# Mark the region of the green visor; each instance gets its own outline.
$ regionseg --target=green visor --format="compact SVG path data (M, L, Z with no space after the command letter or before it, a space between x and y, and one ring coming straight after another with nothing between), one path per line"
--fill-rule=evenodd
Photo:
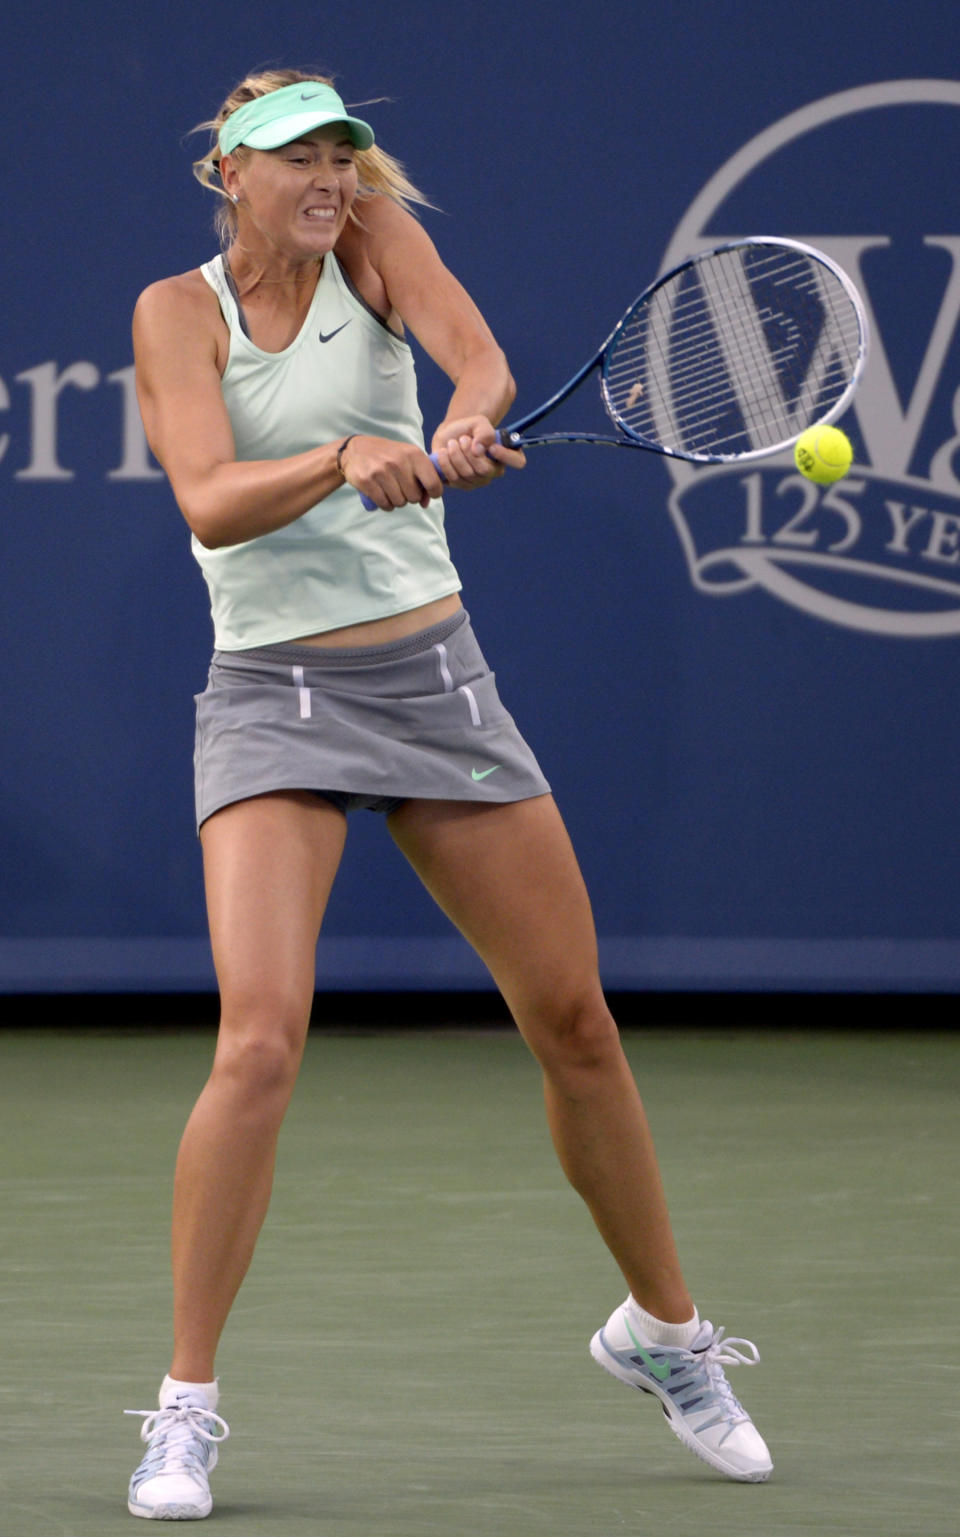
M356 148L369 149L374 142L374 132L367 123L349 116L340 97L330 86L309 79L279 89L256 98L231 113L219 131L220 154L230 154L240 143L259 150L273 149L298 139L320 127L336 123L344 123Z

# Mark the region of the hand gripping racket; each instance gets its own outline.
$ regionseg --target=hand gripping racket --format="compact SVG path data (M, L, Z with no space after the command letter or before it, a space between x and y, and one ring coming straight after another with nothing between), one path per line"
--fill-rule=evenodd
M849 403L866 359L867 325L862 301L849 277L825 254L798 241L754 236L731 242L686 260L661 277L632 303L595 355L541 406L497 432L497 441L512 448L574 442L643 449L699 463L731 462L771 455L793 444L808 426L836 419ZM529 430L569 397L594 369L600 370L602 401L617 435L570 431L530 434Z

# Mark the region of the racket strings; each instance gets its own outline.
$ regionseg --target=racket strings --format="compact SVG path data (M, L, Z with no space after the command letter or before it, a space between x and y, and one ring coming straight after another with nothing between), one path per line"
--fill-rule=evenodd
M604 362L604 393L614 418L633 436L674 451L714 458L773 449L827 414L846 392L862 351L863 339L859 308L834 270L806 252L755 245L718 252L682 270L646 297L627 316L612 341Z
M699 282L683 299L664 292L657 296L656 313L646 339L656 358L656 366L645 369L647 387L640 394L631 386L634 409L645 397L648 410L635 415L642 429L644 415L652 416L655 431L675 437L685 448L701 449L708 445L735 448L745 435L751 448L764 447L796 428L798 409L810 416L813 402L821 406L831 370L841 378L841 390L849 374L838 363L834 345L819 337L817 361L795 388L783 388L791 363L801 352L802 335L792 322L783 346L771 349L766 331L775 317L769 306L759 309L752 303L751 286L738 263L726 263L727 270L698 273ZM636 376L645 341L641 334L622 358L630 374Z

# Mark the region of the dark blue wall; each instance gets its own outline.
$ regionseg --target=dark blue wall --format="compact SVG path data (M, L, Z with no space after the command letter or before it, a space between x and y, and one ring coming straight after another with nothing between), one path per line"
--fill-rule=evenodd
M526 408L588 356L621 309L666 261L725 236L758 231L812 238L854 269L869 298L876 342L858 406L845 421L859 454L842 503L803 496L788 459L751 472L671 474L655 456L541 450L524 475L448 504L449 534L478 631L510 705L550 774L590 881L610 987L948 989L960 982L956 671L960 629L960 484L950 442L959 435L960 81L942 78L955 53L955 22L940 0L901 6L809 0L801 12L786 0L504 4L500 1L323 8L144 2L128 11L94 0L83 7L34 3L6 23L0 351L0 644L4 751L0 760L0 989L201 988L211 985L191 796L192 696L203 684L211 637L204 591L167 485L145 454L130 396L129 315L141 287L212 253L211 201L190 179L191 129L251 66L272 61L333 70L348 102L365 103L379 133L441 209L426 224L508 348ZM407 872L378 818L357 817L321 949L321 986L483 986L483 973ZM444 382L420 364L427 423L442 411Z

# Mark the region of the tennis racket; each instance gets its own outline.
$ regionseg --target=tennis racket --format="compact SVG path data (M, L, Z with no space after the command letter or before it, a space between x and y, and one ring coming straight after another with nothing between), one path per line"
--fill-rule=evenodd
M849 276L823 252L796 241L763 236L733 241L686 260L663 275L632 303L593 357L541 406L497 432L497 441L513 449L566 442L641 449L699 463L721 463L769 456L793 444L810 425L835 420L849 404L866 360L867 326L863 303ZM617 433L611 435L574 431L535 433L528 431L567 399L594 369L599 370L602 402Z

